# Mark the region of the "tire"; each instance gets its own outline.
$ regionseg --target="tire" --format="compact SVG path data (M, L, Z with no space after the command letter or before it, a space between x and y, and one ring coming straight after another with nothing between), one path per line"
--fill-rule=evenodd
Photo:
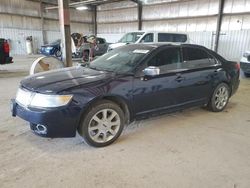
M60 50L56 50L55 53L56 58L57 57L61 57L62 53Z
M208 105L209 110L213 111L214 112L220 112L224 110L228 103L230 96L230 90L228 85L224 83L222 83L218 85L214 91L212 96Z
M113 143L121 134L124 126L125 120L124 113L120 107L114 103L110 101L106 100L101 100L103 101L98 102L94 105L85 113L81 119L81 121L78 128L78 132L82 137L87 144L91 146L98 147L102 147L107 146Z
M250 77L250 73L246 73L244 72L245 77Z

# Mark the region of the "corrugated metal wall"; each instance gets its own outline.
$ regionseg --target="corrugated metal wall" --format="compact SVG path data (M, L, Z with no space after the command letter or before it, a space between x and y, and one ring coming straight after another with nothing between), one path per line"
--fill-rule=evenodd
M122 2L106 4L99 6L98 7L97 21L98 25L98 33L102 34L106 34L115 33L113 34L125 33L131 31L137 30L138 23L137 22L137 9L136 4L130 1L124 1Z
M187 32L190 36L191 42L203 45L213 49L214 37L213 33L216 31L216 25L219 0L144 0L143 11L143 30L157 30L175 32ZM12 45L12 53L17 54L25 54L25 38L31 34L34 39L34 43L35 51L42 43L42 25L40 17L40 6L37 2L18 0L1 0L0 9L0 37L11 39ZM222 26L222 32L219 49L219 52L231 59L239 58L245 49L250 49L249 43L250 21L250 0L225 0L224 16ZM137 14L137 8L135 3L128 0L126 1L106 4L97 7L97 11L98 35L104 37L110 42L115 42L126 32L134 31L138 29ZM77 11L71 8L71 31L89 34L93 34L93 16L91 11ZM44 12L44 17L45 41L50 42L60 38L58 15L57 9Z
M170 32L187 32L190 36L191 42L206 46L209 48L213 49L214 45L214 39L215 35L213 34L216 30L217 18L219 4L219 0L145 0L143 7L143 21L142 26L143 30L156 30ZM239 59L246 49L250 49L248 36L250 31L250 0L225 0L224 15L222 25L222 33L220 42L219 53L226 56L229 59ZM118 3L112 3L104 5L98 7L98 35L101 36L106 37L108 41L113 42L117 41L120 36L129 31L134 31L138 29L136 4L129 2Z
M228 31L222 32L221 39L220 37L219 53L225 57L226 57L233 60L240 60L240 59L242 55L246 50L250 50L250 30L239 30L237 31Z
M14 54L26 54L26 48L25 43L27 35L28 36L32 36L33 38L33 42L34 52L37 52L37 50L42 44L42 32L39 30L26 30L22 29L6 28L1 28L0 31L0 39L3 35L4 37L4 38L9 40L10 42L11 52L12 56Z
M33 41L34 51L35 53L42 44L42 23L40 17L40 4L36 2L20 0L1 0L0 5L0 38L5 38L11 40L12 50L12 54L26 54L25 39L28 36L32 36L34 40ZM70 9L71 28L71 32L78 32L86 34L93 34L93 15L91 11L78 11L74 9ZM50 10L44 13L45 20L44 18L45 41L48 43L58 39L61 37L59 29L58 12L57 10Z

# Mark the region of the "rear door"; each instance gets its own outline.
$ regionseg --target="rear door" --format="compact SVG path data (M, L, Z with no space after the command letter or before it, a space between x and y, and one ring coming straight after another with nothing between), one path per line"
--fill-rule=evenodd
M184 103L188 101L192 103L201 104L207 102L212 93L213 85L213 80L216 79L217 72L220 71L220 65L205 49L197 47L185 46L187 47L182 47L183 61L182 68L186 70L180 73L184 80L180 84L179 93L185 92L180 100L180 101Z

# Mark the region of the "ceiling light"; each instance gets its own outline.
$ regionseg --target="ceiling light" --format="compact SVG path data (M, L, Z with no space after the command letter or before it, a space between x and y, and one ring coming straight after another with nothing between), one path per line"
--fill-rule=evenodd
M76 7L77 10L87 10L89 8L86 6L79 6L81 7Z

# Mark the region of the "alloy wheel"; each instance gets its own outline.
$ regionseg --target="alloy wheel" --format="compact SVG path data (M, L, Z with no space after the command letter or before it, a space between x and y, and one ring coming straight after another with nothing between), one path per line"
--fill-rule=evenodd
M216 108L220 110L224 108L227 103L229 97L229 93L227 88L225 86L221 86L223 87L220 87L217 91L215 95L215 104Z
M88 132L90 137L94 142L101 143L105 143L109 141L115 137L119 131L119 129L121 125L121 120L118 114L115 110L111 109L105 109L98 111L91 119L88 125Z

